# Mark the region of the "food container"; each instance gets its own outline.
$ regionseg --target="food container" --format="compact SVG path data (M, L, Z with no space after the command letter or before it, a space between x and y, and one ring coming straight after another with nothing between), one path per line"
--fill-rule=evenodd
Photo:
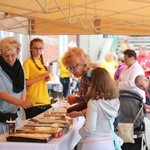
M52 135L53 138L57 138L62 137L64 133L62 128L58 128L57 132L54 132Z
M52 139L52 135L50 134L46 134L32 133L12 133L14 134L10 134L7 138L7 141L23 142L31 142L42 143L46 143Z
M16 122L12 120L8 121L8 119L6 122L7 126L7 130L9 133L10 134L15 133L15 124Z

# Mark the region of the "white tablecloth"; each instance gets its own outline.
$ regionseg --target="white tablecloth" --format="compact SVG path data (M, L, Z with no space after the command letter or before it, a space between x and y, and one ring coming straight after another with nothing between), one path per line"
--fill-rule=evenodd
M6 138L8 135L7 133L0 135L0 150L72 150L74 148L81 138L78 132L79 129L83 126L85 119L83 117L79 117L75 123L70 128L69 132L62 136L63 137L58 138L54 138L47 143L40 143L18 142L8 142L7 143Z

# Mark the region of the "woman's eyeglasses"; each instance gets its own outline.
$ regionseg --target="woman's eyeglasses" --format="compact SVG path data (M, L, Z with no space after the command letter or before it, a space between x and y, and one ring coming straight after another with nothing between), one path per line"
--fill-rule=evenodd
M37 50L41 50L41 51L45 48L41 47L32 47L32 49Z
M74 71L79 65L80 64L77 64L74 66L66 68L70 71Z

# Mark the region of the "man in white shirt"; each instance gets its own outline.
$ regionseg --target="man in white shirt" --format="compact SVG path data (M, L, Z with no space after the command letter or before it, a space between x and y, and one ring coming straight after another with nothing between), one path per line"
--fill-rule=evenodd
M121 73L119 78L116 82L117 84L119 89L122 90L127 90L134 91L140 94L143 98L143 102L145 102L145 92L137 87L134 82L136 77L139 75L144 75L144 71L140 64L138 63L136 54L134 50L127 49L129 50L124 51L124 59L125 63L127 66Z

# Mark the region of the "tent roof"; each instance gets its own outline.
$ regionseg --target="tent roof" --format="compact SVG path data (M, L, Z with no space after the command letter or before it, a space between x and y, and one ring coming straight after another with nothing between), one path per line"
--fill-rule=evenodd
M112 0L23 0L0 0L0 29L27 34L42 34L40 35L47 34L112 34L135 35L150 35L150 0L118 0L120 1Z

